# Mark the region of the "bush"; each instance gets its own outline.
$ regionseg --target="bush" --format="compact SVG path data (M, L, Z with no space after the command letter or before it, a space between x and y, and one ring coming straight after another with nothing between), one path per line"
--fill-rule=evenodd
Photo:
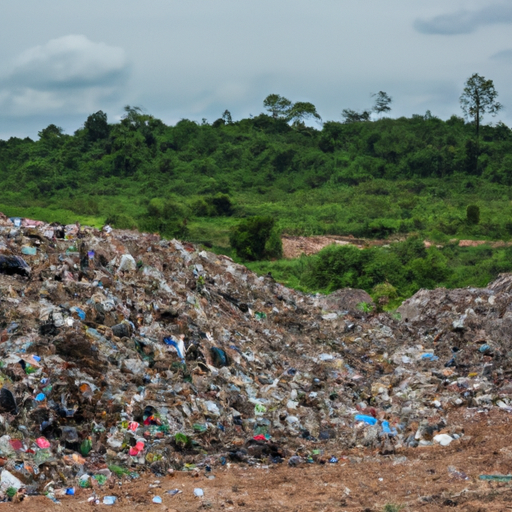
M282 245L280 237L275 227L275 220L271 217L254 217L241 222L239 225L232 229L229 237L231 246L239 257L245 260L253 261L280 257L282 254Z
M232 215L233 211L233 204L231 199L228 194L219 193L211 198L211 203L214 207L217 215L222 216L220 215L228 216Z
M113 227L117 229L137 229L138 226L136 221L131 217L127 215L123 214L111 214L106 218L105 224L111 225Z
M192 203L192 212L195 216L200 217L232 216L234 208L232 200L228 194L220 193L215 194L217 195L201 197Z

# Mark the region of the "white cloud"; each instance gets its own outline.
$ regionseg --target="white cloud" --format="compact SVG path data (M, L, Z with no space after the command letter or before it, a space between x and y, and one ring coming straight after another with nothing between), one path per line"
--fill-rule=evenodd
M0 84L0 105L11 114L24 115L48 112L91 112L103 101L110 99L121 89L128 75L128 61L124 49L93 42L83 35L68 35L28 49L15 58L7 75Z

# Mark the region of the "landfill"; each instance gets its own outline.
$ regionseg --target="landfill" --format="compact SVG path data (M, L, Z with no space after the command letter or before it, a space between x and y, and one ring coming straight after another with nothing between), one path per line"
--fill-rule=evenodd
M215 254L192 244L136 232L10 219L0 215L0 498L8 499L18 492L49 495L59 488L73 496L75 487L95 489L116 478L135 478L147 471L159 477L175 470L205 469L228 464L336 464L345 451L358 447L372 448L381 457L399 453L402 448L451 445L464 437L464 426L447 422L447 412L457 408L475 410L496 408L512 413L512 275L502 275L486 288L420 290L394 313L377 313L365 291L345 289L327 296L306 294L284 287L269 276L259 276L226 256ZM116 497L104 496L111 505Z

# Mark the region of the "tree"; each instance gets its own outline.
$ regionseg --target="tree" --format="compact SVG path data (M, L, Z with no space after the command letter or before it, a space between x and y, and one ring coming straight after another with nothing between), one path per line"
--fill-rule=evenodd
M232 124L232 117L230 111L226 109L223 114L222 113L221 119L223 119L226 124Z
M378 114L389 112L391 109L390 104L392 103L392 99L387 93L383 91L379 91L378 93L372 95L372 97L376 97L375 104L373 108L373 111Z
M38 136L43 140L45 139L49 140L55 138L60 138L63 134L63 128L59 127L54 124L50 124L49 126L38 132Z
M489 113L494 116L503 108L501 104L496 101L498 94L495 88L492 80L487 80L483 77L475 73L466 81L464 89L460 99L461 108L467 118L472 118L476 126L476 136L478 142L479 136L480 123L484 114Z
M138 130L146 125L153 117L144 113L141 107L137 106L132 107L128 105L124 107L125 113L122 118L121 123L122 125L132 127L130 128Z
M230 245L241 259L253 261L267 259L274 257L278 258L282 256L282 245L280 237L275 225L275 220L271 217L253 217L240 222L237 227L232 228L230 235Z
M109 134L109 128L107 120L107 114L101 110L89 116L84 124L88 139L93 142L103 139L107 138Z
M292 107L292 102L286 98L283 97L277 94L269 94L265 99L263 103L264 107L272 114L272 117L276 119L281 118L288 118Z
M344 119L344 123L347 124L356 122L360 122L369 121L370 119L371 112L366 110L360 113L351 109L345 109L341 112Z
M300 124L303 124L305 120L313 118L321 122L321 116L317 113L316 108L312 103L308 102L296 102L290 107L288 115L288 120L293 121L293 125L296 126Z

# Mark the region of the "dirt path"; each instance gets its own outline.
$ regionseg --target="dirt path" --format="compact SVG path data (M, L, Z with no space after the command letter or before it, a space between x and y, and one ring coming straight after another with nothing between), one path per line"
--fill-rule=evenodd
M101 509L132 511L190 512L200 510L235 510L261 512L287 512L384 511L387 504L402 505L404 511L441 511L453 509L471 512L512 510L512 484L481 481L479 474L512 474L512 415L499 411L488 413L472 409L450 413L450 422L458 421L464 427L465 435L447 447L436 446L405 450L387 458L365 450L354 450L349 453L334 453L340 460L338 464L306 464L297 468L284 464L256 467L237 465L213 468L214 479L208 479L202 471L194 477L192 473L179 472L161 479L152 475L121 485L117 482L98 488L97 495L101 499L106 495L117 496L117 502L114 506L97 505ZM3 504L3 510L30 512L53 510L80 512L96 508L88 500L92 494L91 490L80 489L75 496L60 497L61 505L54 505L47 497L28 497L21 503ZM194 488L201 488L204 492L204 498L194 497ZM162 496L162 504L151 503L154 496ZM167 492L178 488L182 493L172 496ZM450 466L466 475L450 473Z

